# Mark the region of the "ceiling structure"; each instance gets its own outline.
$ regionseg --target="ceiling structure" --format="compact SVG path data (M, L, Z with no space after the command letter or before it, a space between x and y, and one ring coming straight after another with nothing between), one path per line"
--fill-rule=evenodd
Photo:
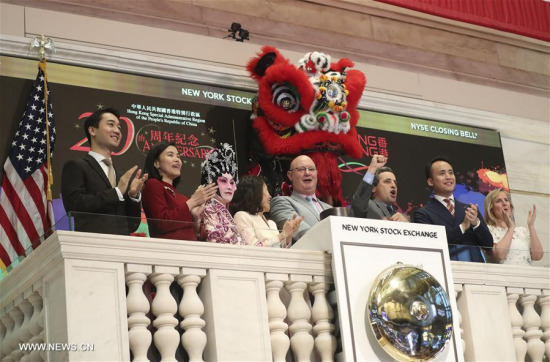
M550 44L542 41L469 24L441 18L369 0L0 0L0 2L70 13L219 38L227 36L231 23L236 22L251 33L249 42L261 45L269 44L284 49L301 51L314 49L327 52L335 57L349 57L359 62L399 69L407 69L479 84L536 94L547 94L550 90Z

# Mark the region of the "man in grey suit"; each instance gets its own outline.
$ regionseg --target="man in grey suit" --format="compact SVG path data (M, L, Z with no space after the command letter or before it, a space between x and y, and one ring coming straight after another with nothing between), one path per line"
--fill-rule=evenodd
M298 229L293 235L293 242L297 241L301 237L314 225L320 221L320 212L332 206L317 199L315 194L317 183L317 169L312 159L304 154L295 158L291 163L287 176L293 186L293 193L289 196L277 196L271 200L270 218L275 221L279 229L282 229L285 222L290 219L296 214L304 218Z
M372 219L383 219L387 220L409 222L408 218L400 213L396 212L394 204L396 203L397 193L397 183L395 175L390 167L384 167L388 159L381 155L374 155L369 166L368 170L359 185L352 199L352 209L355 217L360 217Z

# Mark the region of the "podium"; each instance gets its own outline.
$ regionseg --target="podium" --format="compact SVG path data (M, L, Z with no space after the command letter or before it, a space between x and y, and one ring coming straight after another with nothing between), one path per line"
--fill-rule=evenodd
M390 357L379 344L371 328L367 308L370 291L377 276L386 269L398 263L419 267L432 275L441 285L449 297L453 316L453 332L445 348L434 360L439 361L464 361L452 273L444 227L440 226L334 216L330 216L314 226L292 247L293 249L322 250L332 254L332 266L337 296L339 322L342 345L342 353L337 355L337 360L345 361L390 360Z

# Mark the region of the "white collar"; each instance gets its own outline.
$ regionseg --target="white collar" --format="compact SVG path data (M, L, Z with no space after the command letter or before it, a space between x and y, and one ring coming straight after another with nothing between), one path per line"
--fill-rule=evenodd
M88 154L93 157L93 158L97 160L97 162L101 164L104 159L106 159L107 158L98 153L93 151L89 151Z
M318 198L314 195L306 195L296 192L294 192L294 194L304 199L305 201L306 199L306 197L310 197L313 201L315 201L319 202Z
M453 204L455 203L454 196L455 195L452 195L448 197L446 197L438 195L434 195L434 198L438 201L446 205L445 199L449 199L452 200Z

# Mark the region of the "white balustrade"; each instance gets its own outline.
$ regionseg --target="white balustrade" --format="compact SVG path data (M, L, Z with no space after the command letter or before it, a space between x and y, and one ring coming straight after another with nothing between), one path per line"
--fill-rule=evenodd
M309 306L304 298L304 292L307 287L307 283L312 281L312 276L307 276L291 275L290 281L285 284L286 288L291 295L291 299L288 308L288 319L291 323L289 328L291 335L290 341L292 350L295 356L296 361L301 362L310 361L311 355L313 349L314 343L313 337L310 333L312 326L309 321L311 317L311 311Z
M149 348L151 344L152 338L151 333L148 328L150 321L147 315L150 309L149 301L143 291L143 285L146 280L148 275L152 272L152 266L128 264L126 267L126 283L128 286L128 293L126 299L128 317L129 339L130 349L133 355L133 361L148 361L147 354Z
M545 344L545 353L547 360L550 360L550 290L544 290L543 295L539 297L539 303L541 310L541 319L542 323L541 325L543 333L542 338Z
M343 353L340 338L339 318L338 313L338 295L336 290L333 290L327 294L327 300L331 307L333 311L333 317L332 322L334 326L334 330L333 334L336 340L336 347L335 360L342 360Z
M23 312L16 306L11 309L8 313L14 322L13 331L10 339L10 343L9 348L11 351L8 357L9 358L14 361L19 361L24 353L19 349L19 336L21 332L21 328L24 318Z
M8 361L9 359L8 357L11 351L10 345L13 334L14 321L8 314L4 314L0 318L4 327L5 332L1 341L0 339L0 356L3 356L2 361Z
M179 306L179 312L183 319L180 325L184 332L181 338L181 342L187 353L191 362L199 361L203 361L203 355L207 340L206 335L202 329L205 325L205 321L201 318L204 313L204 306L197 293L197 287L206 273L206 269L200 269L182 268L180 275L177 278L177 283L183 290L183 297Z
M39 293L40 288L38 286L27 298L33 307L33 313L31 319L29 323L29 330L32 335L31 339L29 341L30 344L36 344L44 342L43 337L43 301L42 297ZM44 356L42 355L40 351L32 351L29 355L29 361L36 361L45 360Z
M332 283L331 256L319 251L232 246L202 243L58 231L0 281L0 361L81 360L128 360L145 361L153 339L163 361L175 361L177 348L182 344L191 361L212 360L243 360L253 352L255 360L286 361L291 349L296 361L318 362L338 359L334 351L339 338L335 292L327 293ZM468 360L486 360L498 354L500 360L546 361L550 352L550 279L548 268L507 266L451 262L457 301L460 311L457 316L460 328L455 335L463 340ZM95 345L95 351L47 351L26 353L18 349L21 342L36 344L90 343ZM147 278L157 287L156 295L151 304L142 290ZM184 290L180 306L169 291L174 281ZM149 331L151 322L157 329L153 336ZM180 325L174 315L179 312L183 319ZM254 337L253 345L242 333ZM154 319L147 317L149 311L153 311Z
M312 321L314 322L313 331L315 335L314 346L322 362L329 361L333 361L336 348L336 340L333 334L335 328L331 321L333 320L334 314L332 308L328 302L326 295L331 285L330 283L323 281L326 278L314 276L314 282L310 284L309 291L314 295L314 303L312 309Z
M461 339L462 347L462 352L464 356L464 354L466 350L466 344L463 337L464 335L464 331L462 327L462 315L459 309L457 307L457 316L456 316L459 322L460 329L459 330L459 334ZM458 300L460 297L460 295L463 291L463 285L461 284L456 284L454 285L455 293L455 300L459 301Z
M154 342L161 355L161 361L176 361L175 354L180 341L179 334L175 328L178 324L177 320L174 316L177 311L177 303L170 292L170 286L174 279L174 275L180 274L178 268L168 267L155 267L150 279L156 288L156 294L152 303L152 312L156 317L152 324L157 330L154 334Z
M28 343L32 337L32 334L29 329L29 325L32 315L33 311L33 307L31 303L26 299L22 299L18 305L23 314L23 320L20 331L18 335L19 343ZM18 357L20 361L25 361L29 358L30 351L21 350L22 356Z
M514 343L516 356L516 361L524 361L527 351L527 342L523 338L526 332L522 329L523 323L523 318L517 307L519 296L523 294L523 288L507 288L507 296L509 308L510 318L512 329Z
M526 289L525 294L521 297L520 302L523 308L523 327L525 330L525 335L524 337L527 341L527 352L532 362L537 362L542 361L544 354L544 344L541 340L543 333L540 329L542 322L541 318L535 310L534 305L538 295L540 294L540 290L532 290Z
M268 273L265 277L266 279L266 291L268 314L272 353L274 362L281 362L286 361L286 356L290 346L290 340L286 333L288 329L288 325L284 321L287 315L286 308L281 299L280 294L285 281L289 280L286 274L277 275Z

